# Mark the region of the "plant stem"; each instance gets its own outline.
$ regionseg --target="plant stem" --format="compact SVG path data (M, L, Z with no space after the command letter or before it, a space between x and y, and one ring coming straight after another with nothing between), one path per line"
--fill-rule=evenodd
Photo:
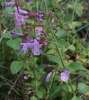
M45 7L47 15L47 20L51 34L52 34L52 39L53 37L54 41L56 41L56 37L53 31L52 32L52 28L50 22L50 17L48 15L48 9L46 0L44 0L45 4ZM56 42L55 45L58 52L59 57L61 58L63 69L65 69L65 66L60 52L58 46ZM48 93L46 99L47 100L49 99L50 91L52 87L52 85L54 81L55 73L53 75L53 79L51 83L49 90L48 88Z
M55 41L56 39L57 41L56 37L53 32L51 26L50 21L48 16L47 20L48 18L47 22L48 21L49 28L52 35L52 39L53 37ZM58 54L61 59L63 67L64 70L65 68L65 66L60 52L58 48L58 46L59 45L55 44L56 48L57 48ZM48 14L48 10L46 0L43 1L45 1L45 5L47 16Z
M46 12L47 14L47 20L51 34L52 34L52 37L55 41L55 36L52 30L50 22L50 17L49 16L48 9L47 5L46 0L44 0Z
M55 40L53 41L57 40L57 39L53 31L52 32L52 28L50 22L50 17L48 16L47 19L47 20L51 34L52 34L52 38ZM62 56L61 57L61 53L58 46L57 41L55 44L57 51L58 54L62 62L63 69L65 69L65 67ZM48 100L50 91L52 87L53 81L54 81L55 73L54 73L52 82L51 83L50 88L48 90L48 94L46 98L46 100ZM45 7L47 15L48 15L48 11L47 3L46 0L44 0L45 4ZM75 95L73 88L73 87L70 80L68 81L70 82L68 82L74 95ZM59 17L57 16L56 14L57 18ZM77 0L76 1L77 3ZM74 15L73 14L73 16L74 16Z
M57 44L55 44L58 52L58 54L62 62L63 69L65 69L65 65L64 64L63 59L60 52Z
M59 25L62 26L60 27L64 29L64 25L63 24L59 19L59 17L54 7L51 2L51 0L49 0L49 2L51 6L52 7L56 17L58 19L59 23Z
M71 81L70 80L70 78L68 82L71 88L73 94L75 97L75 91L74 91Z
M55 70L52 76L53 77L51 83L51 84L48 90L46 100L50 100L49 95L50 97L50 91L52 87L54 80L56 72L56 70Z
M72 20L73 22L74 17L75 9L76 11L77 0L75 2L75 4L73 9Z

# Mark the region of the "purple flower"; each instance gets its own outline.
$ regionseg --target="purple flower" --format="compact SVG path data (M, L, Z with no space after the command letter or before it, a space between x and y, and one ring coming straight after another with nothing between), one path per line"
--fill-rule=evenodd
M24 52L24 53L28 51L28 49L34 45L33 43L21 43L22 47L22 50L21 48L20 52Z
M9 33L15 38L18 37L23 37L25 35L23 34L12 32Z
M23 24L25 19L29 17L27 16L23 16L17 13L15 13L16 18L15 19L16 26L14 27L17 28Z
M32 49L32 53L35 55L40 55L42 52L41 48L40 50L41 44L40 46L39 42L37 42L36 38L34 41L34 48Z
M52 73L53 72L49 72L46 78L46 82L48 82L50 77L51 77Z
M14 2L4 2L4 5L5 7L10 5L14 5L16 3Z
M19 10L19 14L28 14L28 12L19 8L20 7L16 8L18 7L14 7L17 14Z
M30 38L26 38L26 42L29 43L30 41L30 43L34 42L34 39Z
M52 23L55 23L54 17L52 20Z
M24 22L24 16L21 15L17 13L15 13L16 18L15 19L16 26L14 27L17 28L23 24Z
M36 41L37 39L38 41L42 39L40 37L36 37Z
M43 34L42 31L43 31L42 27L37 27L37 35Z
M27 80L28 80L28 76L24 76L24 79Z
M33 47L33 49L31 50L34 55L40 55L42 52L41 48L40 50L41 44L40 46L39 42L37 42L36 38L35 40L30 38L27 38L30 40L25 40L28 42L26 43L21 43L22 47L22 50L21 48L20 52L24 52L24 53L28 51L29 48Z
M26 0L26 2L31 2L33 0Z
M37 20L38 22L42 22L43 21L42 18L43 14L39 14Z
M67 82L69 78L70 72L71 71L65 70L61 73L61 80L65 82Z

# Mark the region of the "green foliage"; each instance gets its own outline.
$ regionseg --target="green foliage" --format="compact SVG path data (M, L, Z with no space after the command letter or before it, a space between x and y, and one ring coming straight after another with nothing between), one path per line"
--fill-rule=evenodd
M68 4L68 8L69 8L73 10L74 10L75 13L80 17L81 17L83 13L82 8L82 3L77 3L76 5L76 2L72 2L72 4Z
M75 96L71 99L74 100L83 100L79 97Z
M29 99L31 100L38 100L37 97L34 96Z
M6 42L8 46L16 50L19 50L20 48L20 44L22 40L21 38L17 38L13 40L9 40Z
M15 11L16 10L12 7L9 6L7 7L2 11L5 13L7 13Z
M89 6L87 0L82 0L84 1L78 0L33 0L29 3L24 0L15 0L15 5L11 5L6 7L2 6L5 4L3 4L5 0L1 0L0 3L0 58L0 85L1 91L0 96L1 96L0 100L7 100L8 98L12 100L14 98L17 100L20 98L23 100L78 100L82 100L86 98L86 93L88 93L89 91L89 86L86 84L89 84L89 77L88 79L89 70L88 72L89 66L89 27L88 29L89 23L89 14L88 10ZM18 36L14 38L10 32L22 33L25 35L22 37L18 38ZM20 11L16 12L14 8L15 7L19 8L18 7L19 5L20 9L24 10L28 12L28 14L23 14ZM16 13L20 13L18 14L21 15L21 18L16 17ZM6 85L3 86L2 83L8 83L8 86ZM67 74L69 73L65 73L66 70L70 72L68 76ZM21 43L25 43L27 45L22 46ZM15 26L15 24L19 25L18 29ZM42 49L42 54L36 54L41 51ZM38 42L36 45L34 39ZM27 39L33 39L28 41L27 40ZM29 18L25 19L25 16ZM31 43L34 46L30 46ZM48 79L47 83L46 81L47 77ZM23 50L20 52L21 48ZM14 94L15 91L17 94ZM41 20L43 21L39 21L39 19ZM39 29L39 28L39 27L43 29ZM26 51L25 53L22 51ZM18 76L16 75L14 74L18 74ZM20 94L19 96L18 94L19 92ZM10 0L8 0L9 3ZM51 71L51 76L50 74Z
M58 38L66 36L68 33L67 31L63 30L59 30L56 34Z
M72 62L68 67L68 68L71 72L71 73L76 71L79 70L85 70L85 69L80 62Z
M89 92L89 86L87 86L87 85L83 83L79 83L78 86L78 92L81 93L85 93Z
M1 35L3 39L4 38L11 39L12 36L11 36L10 32L6 32Z
M60 65L62 65L61 59L57 56L49 56L49 60L56 63Z
M21 72L21 70L23 67L23 62L21 61L14 61L11 63L10 70L11 68L11 73L14 74L18 73L20 70Z
M59 94L61 90L61 87L57 86L54 86L51 90L50 95L51 100L52 99L57 97Z
M36 94L38 98L43 98L43 92L39 90L36 90Z
M69 27L72 29L76 29L74 28L81 26L81 22L75 21L71 22L73 23L69 23Z

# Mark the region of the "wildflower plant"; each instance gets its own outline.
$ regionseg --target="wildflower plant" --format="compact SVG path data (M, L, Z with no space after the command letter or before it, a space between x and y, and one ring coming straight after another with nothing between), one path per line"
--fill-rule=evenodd
M86 100L84 99L83 99L85 94L89 91L89 87L86 83L88 82L89 78L86 77L89 73L89 72L85 67L85 63L89 63L88 59L86 59L85 59L88 53L89 55L89 48L85 48L84 44L86 44L86 40L82 39L82 40L77 38L79 38L77 34L79 30L82 26L84 23L81 22L76 19L81 17L84 13L82 9L83 5L83 1L81 4L76 0L75 1L77 2L73 2L73 0L69 3L66 0L63 5L61 4L62 0L24 0L24 5L23 7L19 5L17 0L13 1L3 3L4 8L3 15L8 14L10 15L12 12L12 18L14 21L14 25L12 30L7 25L7 31L3 34L2 35L2 39L7 38L6 44L9 46L14 53L15 57L13 57L13 61L11 62L10 67L11 72L14 76L16 74L20 75L21 80L23 85L22 86L24 95L23 97L27 100L58 100L56 99L65 100ZM78 55L77 59L72 59L71 56L73 53ZM7 6L8 8L7 12L6 10ZM15 10L13 10L9 9L11 8ZM83 61L84 58L86 61Z

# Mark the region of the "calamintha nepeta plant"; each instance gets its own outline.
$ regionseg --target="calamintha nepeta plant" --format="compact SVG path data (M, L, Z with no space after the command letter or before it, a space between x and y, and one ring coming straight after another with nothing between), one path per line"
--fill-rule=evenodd
M70 4L67 8L60 6L63 8L58 8L58 5L60 1L56 0L55 1L47 0L28 0L24 1L26 5L26 7L24 4L24 7L20 7L17 0L13 1L15 2L4 2L4 6L6 7L10 7L10 6L14 9L13 14L15 24L14 29L10 31L9 35L10 35L8 42L7 40L7 45L11 47L14 51L17 58L14 59L10 66L12 74L22 73L22 81L24 78L24 89L26 85L26 93L24 92L26 100L28 100L27 97L31 100L56 100L57 98L61 100L82 100L81 93L85 93L89 91L85 89L87 87L89 90L89 87L80 80L77 83L78 75L79 73L89 73L82 65L83 64L79 61L74 61L70 60L68 53L68 52L72 52L73 48L70 47L77 45L76 38L77 38L75 34L76 32L76 27L81 25L80 24L79 22L73 21L74 19L74 14L76 11L76 4L74 7ZM72 15L72 21L71 19L67 21L66 17L68 14L65 10L69 11L70 15ZM82 92L81 88L84 86L85 92ZM34 7L31 8L31 4L33 5L34 3ZM83 78L82 74L79 76ZM41 6L44 5L44 7Z

